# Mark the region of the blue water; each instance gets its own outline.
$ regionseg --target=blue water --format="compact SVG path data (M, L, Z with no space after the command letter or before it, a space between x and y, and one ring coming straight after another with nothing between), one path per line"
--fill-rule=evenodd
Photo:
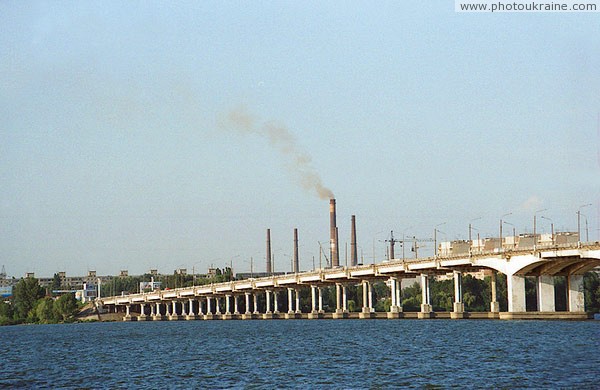
M600 388L600 321L570 322L549 321L425 320L319 320L257 321L199 321L128 323L99 323L0 327L0 387L9 388L327 388L471 387L478 388Z

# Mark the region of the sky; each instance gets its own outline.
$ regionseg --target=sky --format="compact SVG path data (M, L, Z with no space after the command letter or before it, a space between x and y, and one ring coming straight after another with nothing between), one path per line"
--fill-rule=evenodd
M75 277L93 269L100 275L115 275L122 269L138 275L155 268L166 275L181 267L204 273L209 266L233 266L235 272L265 272L265 229L271 228L275 271L290 271L294 228L299 228L300 269L319 267L319 241L327 253L329 234L329 192L336 197L341 263L345 265L351 215L356 215L359 256L364 263L384 261L391 230L395 238L412 237L442 241L468 238L469 223L480 237L499 235L500 218L509 233L532 233L534 213L537 217L537 231L577 231L577 211L581 212L582 236L586 226L590 240L600 240L600 25L597 13L455 13L453 1L311 2L134 1L74 2L0 1L0 263L12 277L32 272L41 277L64 271ZM419 254L433 253L433 243L424 241ZM414 256L407 245L405 257Z

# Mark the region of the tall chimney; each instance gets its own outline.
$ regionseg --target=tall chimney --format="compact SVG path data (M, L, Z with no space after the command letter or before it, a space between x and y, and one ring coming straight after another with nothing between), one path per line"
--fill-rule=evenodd
M336 201L333 197L330 201L330 254L331 264L333 268L339 266L339 256L337 235L336 214Z
M299 266L298 245L298 229L294 227L294 245L292 273L298 273L299 271Z
M355 266L358 264L357 255L356 228L356 219L355 215L351 215L351 255L350 264L351 266Z
M271 275L272 271L272 265L271 246L270 229L267 229L267 233L266 254L266 273Z

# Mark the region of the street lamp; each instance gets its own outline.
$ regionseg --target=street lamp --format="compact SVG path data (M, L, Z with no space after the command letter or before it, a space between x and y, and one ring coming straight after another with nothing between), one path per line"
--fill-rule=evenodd
M533 225L533 246L534 250L535 250L537 242L536 229L536 214L540 212L547 211L547 209L541 209L543 210L538 210L534 212Z
M412 229L412 226L408 228L407 227L404 231L403 229L402 244L402 254L403 262L405 259L405 234L408 230Z
M553 246L554 244L554 225L552 219L549 218L544 216L541 216L542 219L545 219L551 222L551 240Z
M580 213L580 217L581 215L585 220L586 239L586 242L589 242L588 227L588 220L587 216L582 213Z
M587 204L580 206L577 212L577 217L578 217L577 221L578 225L578 241L581 242L580 222L581 213L581 209L592 205L590 202L589 204Z
M469 241L472 241L472 229L474 229L472 225L472 222L478 220L482 219L482 217L477 217L479 218L472 219L469 223ZM477 230L476 228L475 230Z
M512 211L511 213L508 213L501 216L500 221L500 228L499 247L500 245L499 251L502 251L503 247L502 238L503 218L506 216L512 215Z
M438 231L441 233L445 234L445 233L438 230L437 228L438 227L446 224L446 222L438 224L434 228L434 254L436 258L438 256L437 237L437 233Z
M515 238L516 236L515 229L515 225L506 221L503 221L503 223L508 225L513 226L513 249L515 248L516 244Z

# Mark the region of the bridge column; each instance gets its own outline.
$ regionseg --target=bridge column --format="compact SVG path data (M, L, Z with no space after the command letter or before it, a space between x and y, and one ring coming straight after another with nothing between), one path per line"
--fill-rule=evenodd
M342 302L341 291L342 287L341 284L337 283L336 284L336 313L342 313L342 307L341 300Z
M319 313L323 313L323 302L322 287L318 287L318 307Z
M293 299L292 294L293 296L293 290L292 288L288 288L288 313L290 314L294 312L293 307Z
M215 301L216 310L215 314L217 315L221 315L220 302L220 297L216 296L214 297Z
M227 315L231 315L230 308L230 301L231 295L226 295L225 298L225 306L226 304L225 313Z
M123 319L125 321L131 321L130 309L130 305L128 303L126 306L125 304L126 313Z
M427 274L421 274L421 279L422 299L421 310L418 314L418 318L422 319L425 318L432 318L432 308L430 302L430 292L429 279Z
M400 318L400 313L402 310L400 299L398 279L392 276L389 280L391 300L390 310L387 314L387 318L392 319L396 318Z
M191 298L189 298L189 315L195 316L193 301L195 301Z
M266 309L265 313L268 314L272 313L271 308L271 292L270 290L266 290Z
M458 271L454 271L454 296L455 294L454 300L453 311L451 314L451 318L455 319L464 318L464 306L462 294L462 273Z
M526 312L525 286L525 277L518 275L507 275L507 284L508 306L508 312Z
M554 280L553 276L547 275L541 275L537 277L538 287L538 311L543 312L555 312L555 295Z
M185 307L185 302L183 301L180 302L181 306L181 315L183 316L187 316L186 308Z
M317 287L315 286L311 286L311 312L313 313L317 313L316 304L317 304L316 299L316 291Z
M202 298L201 298L197 300L198 302L198 315L200 316L204 315L203 310Z
M374 315L372 305L372 284L367 280L362 280L363 300L363 304L361 313L359 313L359 318L363 319L370 318L374 318Z
M300 300L300 291L297 287L297 289L295 289L295 296L296 300L295 305L295 311L298 315L299 314L301 313Z
M568 291L568 310L571 312L585 312L584 296L584 292L583 275L570 275L567 277Z
M151 312L150 314L153 318L155 315L155 309L154 311L155 306L151 304L150 305Z
M492 270L492 274L490 280L491 297L490 308L490 312L493 313L498 313L499 311L499 303L497 300L497 272Z
M246 309L244 314L247 316L249 316L251 315L250 306L250 293L246 292L245 295L245 309Z
M274 301L274 314L279 314L278 305L278 294L277 290L275 290L273 291Z
M238 295L234 295L233 297L234 301L234 315L239 315L238 300L239 296Z
M253 313L257 315L259 314L258 307L258 302L257 304L258 298L257 293L254 293L253 296L253 303L254 311Z
M343 312L346 313L347 313L347 289L346 285L342 285L342 304Z

